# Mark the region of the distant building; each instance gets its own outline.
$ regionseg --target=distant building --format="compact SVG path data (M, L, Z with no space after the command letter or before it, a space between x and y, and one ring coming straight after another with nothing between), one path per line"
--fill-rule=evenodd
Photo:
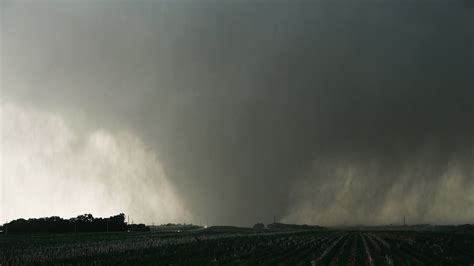
M262 223L257 223L252 227L255 229L265 229L265 225Z

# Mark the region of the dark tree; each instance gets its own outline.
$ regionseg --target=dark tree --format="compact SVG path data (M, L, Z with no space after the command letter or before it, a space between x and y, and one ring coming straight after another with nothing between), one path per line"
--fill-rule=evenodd
M8 234L51 233L63 233L96 232L126 231L129 227L125 222L125 215L122 213L117 215L106 218L95 218L90 214L81 215L67 220L56 216L26 220L24 219L18 219L3 225L2 228L8 228ZM139 225L139 231L145 231L146 225ZM4 233L7 230L3 230Z

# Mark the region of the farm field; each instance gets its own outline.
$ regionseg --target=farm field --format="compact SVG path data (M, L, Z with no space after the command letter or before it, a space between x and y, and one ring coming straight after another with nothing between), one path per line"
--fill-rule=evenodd
M474 233L423 231L362 231L331 230L309 231L225 230L215 230L211 228L181 232L103 233L51 235L30 235L4 236L0 237L0 265L48 264L93 264L97 265L118 264L189 265L206 264L257 265L255 264L272 265L286 264L291 265L474 265Z

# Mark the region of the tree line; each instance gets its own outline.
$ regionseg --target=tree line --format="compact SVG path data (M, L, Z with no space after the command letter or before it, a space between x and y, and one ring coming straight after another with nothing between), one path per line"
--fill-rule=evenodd
M64 219L57 216L40 218L24 219L20 218L9 222L0 227L0 231L4 234L23 234L46 233L70 233L93 232L108 232L131 231L149 231L149 227L143 224L127 224L125 221L125 215L121 212L120 214L106 218L96 218L89 214L80 215L74 218Z

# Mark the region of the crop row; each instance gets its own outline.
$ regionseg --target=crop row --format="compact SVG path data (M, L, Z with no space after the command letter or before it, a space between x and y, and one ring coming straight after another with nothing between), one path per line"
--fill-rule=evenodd
M226 264L253 265L257 264L270 265L288 264L295 265L462 265L472 265L474 261L474 235L444 232L374 231L337 231L328 230L324 231L284 232L245 234L216 233L206 234L197 232L182 234L122 233L118 234L21 237L11 237L7 239L0 239L0 265L32 264L56 262L68 264L86 263L115 264L143 263L166 264Z

